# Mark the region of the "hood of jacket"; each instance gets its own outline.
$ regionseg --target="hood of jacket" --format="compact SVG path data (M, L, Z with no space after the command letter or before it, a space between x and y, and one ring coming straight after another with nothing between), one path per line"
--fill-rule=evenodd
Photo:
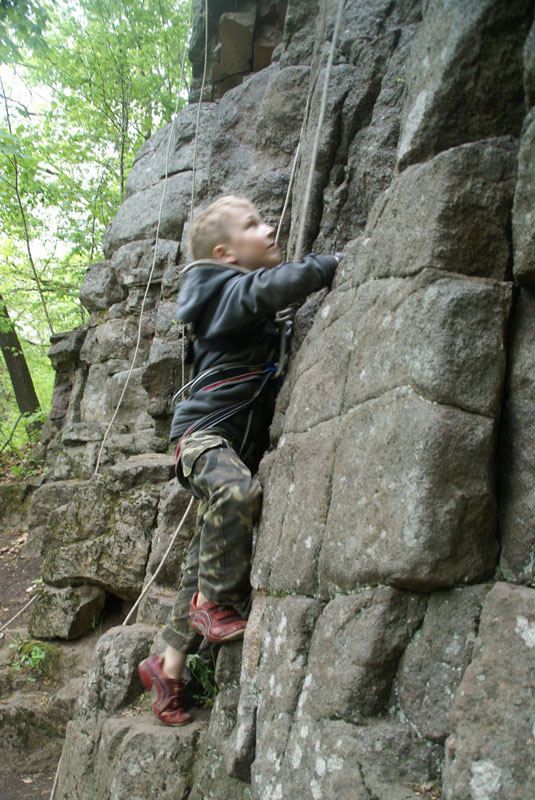
M214 260L199 260L191 263L183 270L180 277L179 290L176 311L177 319L185 323L194 323L198 321L206 307L215 296L219 295L224 285L238 274L247 274L251 271L237 265L227 264Z

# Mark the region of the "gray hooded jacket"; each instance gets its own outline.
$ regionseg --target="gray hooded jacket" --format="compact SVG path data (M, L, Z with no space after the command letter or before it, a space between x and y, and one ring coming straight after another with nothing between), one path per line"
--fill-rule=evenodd
M190 381L200 376L188 399L178 402L174 412L170 435L171 439L177 439L195 430L212 430L229 439L236 450L252 470L268 444L268 431L273 412L275 397L275 385L266 370L278 357L279 338L274 321L276 312L329 284L333 278L338 262L336 256L323 256L311 254L299 263L287 262L270 269L263 268L253 271L215 261L198 261L186 268L181 277L176 316L179 321L191 325L193 350Z

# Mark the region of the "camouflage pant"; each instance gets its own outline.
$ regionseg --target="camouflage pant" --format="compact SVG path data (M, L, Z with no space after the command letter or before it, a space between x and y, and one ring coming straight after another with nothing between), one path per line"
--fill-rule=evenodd
M201 638L189 625L189 610L192 596L198 589L210 601L233 606L241 613L246 609L250 591L249 578L253 528L260 509L261 485L223 437L200 430L183 440L180 452L180 466L195 496L200 499L196 530L191 542L179 592L163 633L165 642L184 654L198 650Z

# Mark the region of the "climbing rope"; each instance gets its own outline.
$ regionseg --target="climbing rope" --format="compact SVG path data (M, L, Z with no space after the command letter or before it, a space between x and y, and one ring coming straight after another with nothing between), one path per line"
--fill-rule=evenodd
M204 8L205 24L205 44L203 73L199 98L197 106L196 128L194 144L192 172L192 179L190 213L192 218L194 209L195 182L201 107L207 72L208 30L208 0L205 0ZM191 510L195 498L192 496L186 509L173 535L157 569L143 589L132 608L121 625L126 626L148 592L162 568ZM182 347L181 362L182 386L185 382L185 333L184 326L180 325Z
M325 115L328 89L336 45L338 38L345 1L340 0L331 41L324 79L323 89L306 185L302 204L296 245L292 261L301 261L303 247L305 226L319 148L320 137ZM289 307L277 312L276 320L280 327L279 362L275 377L280 377L284 371L287 358L287 345L295 313L295 308ZM286 211L292 189L294 176L301 148L301 141L308 119L308 114L314 87L311 83L302 127L293 165L285 201L276 236L276 242L278 242L283 217Z
M28 608L35 602L37 596L36 594L28 601L27 601L19 611L5 623L0 627L0 640L4 637L3 631L16 619Z
M123 626L128 624L129 621L152 585L156 579L164 564L188 515L196 497L192 496L181 520L171 539L169 544L162 558L158 567L152 576L150 580L146 585L122 624Z
M139 350L141 339L144 310L156 264L157 253L164 199L166 194L169 171L169 155L175 127L180 99L180 88L184 81L186 57L191 33L193 4L190 4L190 12L188 34L184 47L179 83L179 89L171 126L169 130L165 161L165 173L157 221L153 258L141 306L139 320L136 343L129 370L120 396L113 414L104 434L99 450L94 471L94 477L98 474L101 459L106 441L123 401L132 374ZM196 139L198 134L197 128Z
M294 260L300 260L304 234L304 222L310 198L312 183L319 147L319 137L325 114L328 87L340 24L345 0L340 0L325 75L320 110L312 152L305 195L301 211L301 221ZM143 590L122 624L126 626L148 592L162 568L193 505L194 497L192 497L177 528L174 533L157 569ZM304 118L294 158L287 191L276 234L276 243L279 238L282 224L289 202L300 154L302 137L308 120L308 115L314 86L311 85L305 110ZM277 321L281 326L281 335L279 365L274 375L278 377L284 369L289 331L295 313L293 308L286 308L276 314ZM195 184L195 166L201 106L205 83L207 66L208 32L208 15L207 0L205 0L205 47L203 76L197 110L197 126L194 151L194 166L192 180L191 214L193 216ZM184 384L184 335L182 331L182 376Z
M193 219L196 172L197 151L198 143L198 138L200 123L200 116L207 73L208 53L208 0L205 0L204 7L205 24L204 53L204 62L200 93L197 108L196 131L194 146L193 160L191 200L190 217Z
M345 0L340 0L337 12L324 79L323 89L320 106L308 175L305 191L301 208L301 216L293 261L301 261L304 238L304 232L308 207L310 199L319 146L320 137L326 110L328 89L334 56L341 23Z

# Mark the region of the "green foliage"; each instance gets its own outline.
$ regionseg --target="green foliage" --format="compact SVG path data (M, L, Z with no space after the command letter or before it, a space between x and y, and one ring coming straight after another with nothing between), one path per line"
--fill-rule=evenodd
M212 706L218 693L218 689L215 680L215 661L213 651L210 650L211 660L209 661L196 654L187 656L186 664L193 678L197 681L201 688L201 692L193 697L201 706L206 707Z
M42 642L29 639L25 639L18 634L16 640L9 645L9 647L16 650L16 657L12 667L17 671L24 669L35 672L42 676L46 674L45 664L47 656L47 646Z
M33 0L0 0L0 63L21 60L22 56L20 46L34 50L39 50L47 47L42 36L48 20L48 15L44 4Z
M86 314L77 297L88 265L102 258L101 245L105 230L125 195L126 178L140 145L171 118L180 96L180 106L186 101L185 83L189 78L189 62L182 83L180 74L189 27L190 0L59 0L49 4L38 0L0 0L0 105L4 111L0 123L0 293L7 299L10 316L19 336L42 408L49 408L54 375L46 357L51 327L56 332L72 329L85 322ZM0 430L6 438L17 417L3 361L0 365Z

